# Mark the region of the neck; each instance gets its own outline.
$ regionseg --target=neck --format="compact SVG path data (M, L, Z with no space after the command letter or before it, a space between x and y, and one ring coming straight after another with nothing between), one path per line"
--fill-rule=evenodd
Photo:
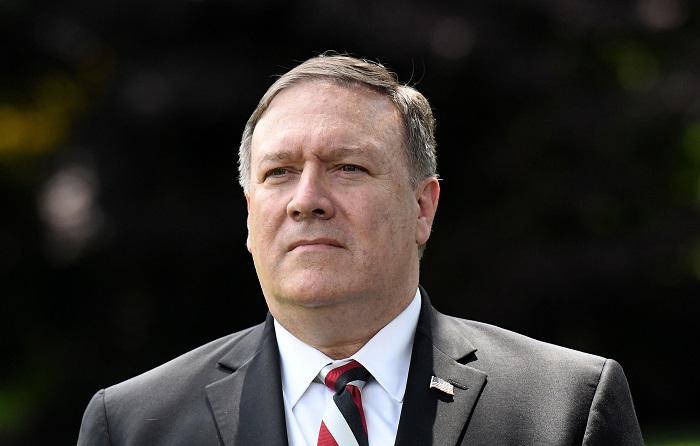
M348 358L355 354L378 332L401 313L411 302L415 294L415 287L412 292L390 300L374 299L375 305L358 305L354 301L349 304L339 303L334 305L309 307L286 303L268 299L268 305L273 316L286 330L303 342L316 349L333 359L343 359Z

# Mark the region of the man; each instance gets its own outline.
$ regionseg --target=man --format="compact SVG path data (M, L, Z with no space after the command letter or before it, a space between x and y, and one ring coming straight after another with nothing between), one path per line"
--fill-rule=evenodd
M248 244L270 313L265 323L212 342L140 376L97 393L86 409L78 443L82 445L432 445L512 444L523 445L643 445L626 379L617 362L539 342L493 326L444 316L433 309L425 291L419 287L419 260L430 233L439 198L432 113L427 100L413 88L400 85L383 66L345 56L324 55L312 58L279 78L270 88L247 123L240 148L239 174L248 205Z

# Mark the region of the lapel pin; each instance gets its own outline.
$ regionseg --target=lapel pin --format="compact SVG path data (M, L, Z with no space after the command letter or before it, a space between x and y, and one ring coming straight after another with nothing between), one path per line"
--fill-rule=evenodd
M449 395L454 396L454 386L448 382L440 378L433 376L431 376L430 388L434 388L443 392Z

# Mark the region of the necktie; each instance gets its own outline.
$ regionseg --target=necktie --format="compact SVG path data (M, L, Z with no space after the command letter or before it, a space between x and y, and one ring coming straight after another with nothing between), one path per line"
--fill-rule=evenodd
M335 394L326 407L319 431L318 446L368 446L367 428L361 401L361 390L370 376L368 371L357 361L350 360L344 362L326 365L319 373L319 377Z

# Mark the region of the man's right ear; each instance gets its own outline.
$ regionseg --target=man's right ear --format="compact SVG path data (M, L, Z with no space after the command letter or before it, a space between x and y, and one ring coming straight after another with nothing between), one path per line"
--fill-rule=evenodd
M247 214L248 212L246 223L247 230L246 245L247 249L251 254L252 252L251 248L250 231L250 197L248 194L244 194L246 200Z

